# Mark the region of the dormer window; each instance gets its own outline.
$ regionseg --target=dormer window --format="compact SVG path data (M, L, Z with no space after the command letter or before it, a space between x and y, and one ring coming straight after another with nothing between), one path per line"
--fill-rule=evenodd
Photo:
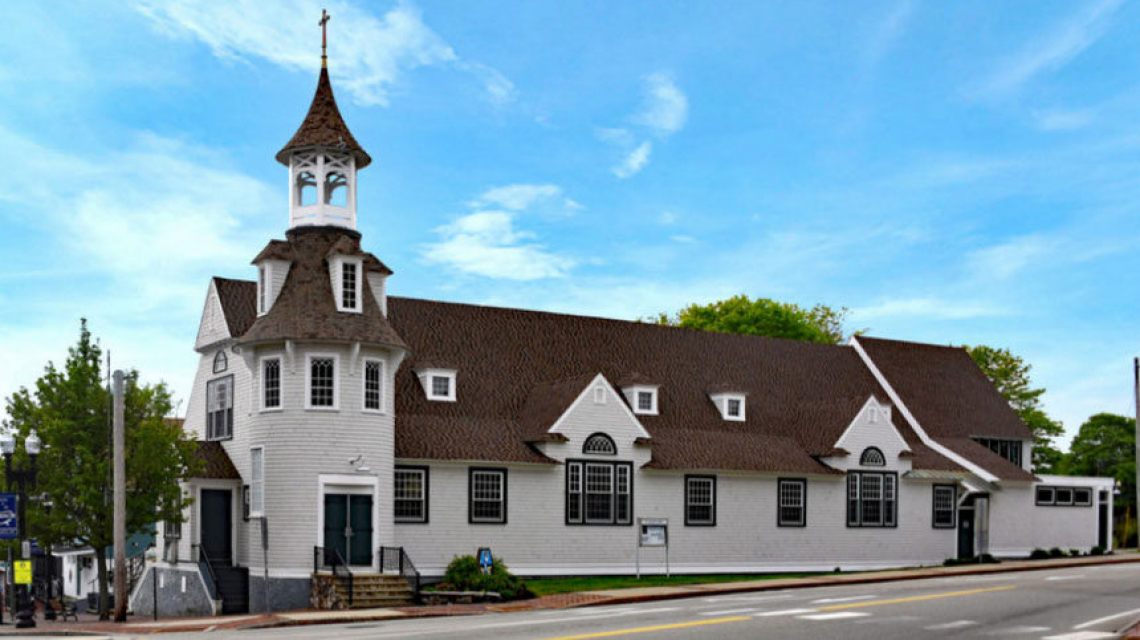
M346 310L356 310L358 306L357 284L358 280L357 265L351 262L346 262L342 264L342 307Z
M635 414L642 415L656 415L658 412L658 387L647 385L632 385L623 387L623 391Z
M338 311L353 313L360 313L362 309L362 294L361 259L340 255L336 255L331 258L329 263L330 273Z
M268 288L267 265L260 265L258 268L258 314L261 315L267 312L268 304L267 305L268 295Z
M746 395L741 392L728 392L718 391L709 396L721 414L723 419L727 421L744 421L746 417Z
M456 371L451 369L426 368L416 370L428 400L453 402L457 400L456 391Z

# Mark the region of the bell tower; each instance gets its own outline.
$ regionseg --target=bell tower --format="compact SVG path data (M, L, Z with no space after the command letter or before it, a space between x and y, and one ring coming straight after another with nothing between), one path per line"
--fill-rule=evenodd
M371 163L371 158L356 141L339 112L332 89L327 67L327 32L328 14L323 11L319 24L322 29L322 65L316 91L307 115L292 139L277 153L276 160L289 168L290 200L290 228L309 226L333 226L356 231L356 173Z

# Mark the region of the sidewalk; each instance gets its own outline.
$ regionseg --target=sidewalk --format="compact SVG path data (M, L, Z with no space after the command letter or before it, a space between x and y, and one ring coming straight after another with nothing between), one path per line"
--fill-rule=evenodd
M333 611L305 610L270 614L163 619L158 621L134 617L127 623L100 622L94 616L82 615L79 622L48 622L38 619L36 629L17 630L8 625L0 627L0 635L66 635L105 636L109 634L146 634L181 631L206 631L374 621L389 619L486 614L500 612L571 608L645 602L689 597L826 586L938 578L943 577L1127 563L1140 563L1140 553L1132 551L1108 556L1026 561L1005 561L999 564L941 567L843 574L824 574L803 578L762 580L696 585L645 587L571 593L539 597L531 600L497 604L444 605ZM1129 632L1140 637L1140 624Z

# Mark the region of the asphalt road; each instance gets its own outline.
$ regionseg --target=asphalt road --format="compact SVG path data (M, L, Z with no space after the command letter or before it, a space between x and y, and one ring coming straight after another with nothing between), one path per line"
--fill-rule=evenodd
M743 638L886 640L893 638L1031 638L1057 640L1094 640L1113 637L1140 618L1140 563L908 581L689 598L632 605L450 617L244 631L211 634L250 640L301 638L348 640L383 638L464 638L584 640L588 638L659 637L672 639Z

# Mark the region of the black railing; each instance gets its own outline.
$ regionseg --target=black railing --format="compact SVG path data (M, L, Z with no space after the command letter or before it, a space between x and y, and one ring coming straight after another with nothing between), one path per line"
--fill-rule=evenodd
M218 600L217 589L217 578L215 574L209 557L205 549L202 545L195 544L191 547L197 549L197 561L200 573L203 575L208 590L212 600Z
M341 578L339 571L343 571L346 575L348 584L348 604L351 609L354 603L354 576L338 549L332 548L314 547L314 573L319 571L321 568L328 567L334 578Z
M414 595L418 599L420 592L420 575L408 555L402 547L385 547L381 546L379 551L381 572L395 571L406 579Z

